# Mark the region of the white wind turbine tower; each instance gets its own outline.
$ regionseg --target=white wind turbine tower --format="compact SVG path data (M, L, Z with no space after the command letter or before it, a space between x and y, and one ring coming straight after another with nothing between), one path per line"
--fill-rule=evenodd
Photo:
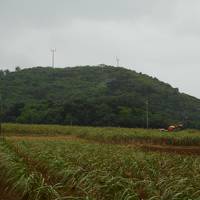
M116 67L119 67L119 64L120 60L117 56L116 58Z
M55 56L56 48L52 48L54 49L51 49L52 55L52 66L54 69L55 61Z

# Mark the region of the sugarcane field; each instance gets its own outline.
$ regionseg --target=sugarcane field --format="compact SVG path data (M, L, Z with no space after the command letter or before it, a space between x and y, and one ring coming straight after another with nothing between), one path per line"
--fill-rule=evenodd
M200 178L199 174L200 166L200 132L193 130L185 130L178 132L163 133L158 130L154 130L119 128L101 128L66 126L44 125L31 125L3 124L3 134L0 143L1 199L13 199L17 200L22 199L52 200L59 199L137 199L198 199L200 188L199 184Z

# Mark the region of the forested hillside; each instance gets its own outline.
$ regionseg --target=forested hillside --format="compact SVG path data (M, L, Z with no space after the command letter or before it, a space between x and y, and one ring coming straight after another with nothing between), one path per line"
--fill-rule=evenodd
M179 93L178 88L173 88L168 84L162 82L155 78L122 68L118 68L110 66L84 66L86 67L61 68L39 67L20 70L20 68L14 72L4 71L0 71L1 80L0 87L3 101L2 102L2 117L4 122L31 123L40 123L84 125L105 126L146 127L146 103L148 98L149 104L149 109L150 127L166 127L169 123L183 122L187 127L200 128L200 100L185 94Z

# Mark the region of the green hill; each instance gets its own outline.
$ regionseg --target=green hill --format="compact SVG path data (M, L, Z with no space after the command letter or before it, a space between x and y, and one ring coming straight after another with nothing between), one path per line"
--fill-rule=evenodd
M61 68L40 67L18 70L14 72L0 71L1 81L0 87L3 101L3 112L2 117L4 122L33 123L75 124L80 125L109 126L140 127L145 127L146 121L146 101L149 100L149 109L150 127L166 127L169 123L183 122L187 127L200 128L200 100L185 94L179 92L177 88L173 88L168 84L162 82L155 78L123 68L118 68L110 66L83 66L85 67Z

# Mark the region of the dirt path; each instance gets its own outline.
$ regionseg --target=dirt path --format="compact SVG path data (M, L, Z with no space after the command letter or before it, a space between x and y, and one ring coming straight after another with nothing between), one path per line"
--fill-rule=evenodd
M183 146L179 147L175 146L166 146L154 145L150 145L146 144L148 145L142 145L138 147L145 151L153 151L163 153L177 154L182 155L200 155L200 147L192 146Z
M35 140L33 141L42 141L40 140L44 141L42 140L49 141L55 141L70 140L78 140L80 141L81 139L75 136L68 135L66 136L60 135L62 136L40 136L36 135L38 136L30 135L32 136L10 136L6 137L6 139L10 140L8 139L19 141L26 140L31 141Z
M150 151L164 153L176 154L183 155L200 155L200 146L183 146L163 145L156 145L142 142L142 143L135 142L129 143L117 143L109 142L109 141L105 143L102 144L110 144L124 146L130 148L138 148L144 151ZM8 139L20 141L21 140L26 140L31 141L29 140L38 141L44 140L47 141L62 141L66 140L69 141L81 141L84 143L101 143L101 142L94 140L90 140L79 138L75 136L70 136L72 135L68 136L10 136L6 138Z

